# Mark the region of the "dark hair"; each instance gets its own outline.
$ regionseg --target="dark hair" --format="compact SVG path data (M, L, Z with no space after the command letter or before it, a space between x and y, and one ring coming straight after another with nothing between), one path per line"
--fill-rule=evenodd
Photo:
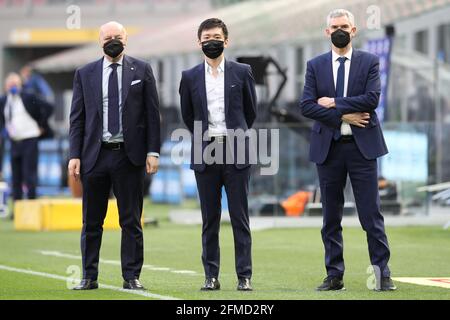
M204 30L208 30L216 28L221 28L223 32L225 39L229 38L228 37L228 31L227 27L223 21L217 18L211 18L206 20L201 23L198 29L198 39L201 39L201 35Z

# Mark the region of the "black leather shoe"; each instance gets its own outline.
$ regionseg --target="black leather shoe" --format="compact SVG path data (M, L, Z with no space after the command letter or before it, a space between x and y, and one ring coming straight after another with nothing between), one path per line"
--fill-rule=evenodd
M220 284L218 280L219 279L213 278L206 278L205 281L204 286L200 289L203 291L220 290Z
M82 279L80 283L72 289L75 290L90 290L97 289L98 287L98 283L96 280L86 279Z
M142 285L138 279L133 279L129 280L125 280L123 283L123 287L124 289L133 290L146 290L143 285Z
M374 290L377 291L395 291L397 288L390 277L383 277L382 276L380 285L375 288Z
M240 291L251 291L253 290L250 279L248 278L239 278L238 283L237 290Z
M329 276L325 278L323 282L320 286L315 289L318 291L334 291L345 290L344 285L343 279L338 277L335 277Z

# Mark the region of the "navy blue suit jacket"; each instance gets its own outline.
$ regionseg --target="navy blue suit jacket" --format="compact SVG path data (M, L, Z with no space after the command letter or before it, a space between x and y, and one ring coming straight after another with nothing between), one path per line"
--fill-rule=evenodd
M52 114L54 110L54 106L32 94L22 92L20 95L25 108L27 112L37 123L40 128L43 129L43 133L40 137L41 139L53 137L53 132L51 128L48 123L48 119ZM5 125L4 111L6 104L7 96L2 96L0 99L0 128L3 129Z
M225 104L225 120L227 129L239 129L246 130L252 127L256 117L257 107L257 102L255 88L255 83L250 65L225 60L224 96ZM194 121L201 121L202 125L202 135L208 128L208 115L205 76L205 62L183 72L179 90L180 95L181 109L183 120L189 130L194 133ZM205 167L203 156L200 164L194 164L194 146L195 140L192 141L191 162L191 169L198 171L203 171ZM235 155L235 166L240 169L249 166L247 155L245 164L237 164L237 158ZM246 152L248 156L249 145L247 136L246 141ZM203 150L209 142L202 142L202 150Z
M380 93L379 60L377 56L360 50L353 50L348 82L347 97L335 98L336 108L326 108L316 103L320 97L336 97L332 66L332 51L321 55L307 62L307 68L303 96L300 102L301 111L304 116L315 120L312 129L310 145L310 160L318 164L322 164L326 160L333 137L333 131L341 127L341 115L358 112L366 112L370 114L369 124L364 128L351 125L355 141L362 155L368 160L372 160L388 153L378 118L375 111L378 105Z
M151 67L148 63L125 55L123 59L122 76L122 122L124 141L124 149L130 161L137 166L144 166L148 152L160 152L160 126L159 103L155 80ZM81 168L83 173L87 173L95 164L101 147L103 128L102 75L103 58L98 60L76 70L74 79L72 104L71 108L69 137L70 145L70 159L77 158L81 159ZM131 87L131 83L136 79L141 81Z

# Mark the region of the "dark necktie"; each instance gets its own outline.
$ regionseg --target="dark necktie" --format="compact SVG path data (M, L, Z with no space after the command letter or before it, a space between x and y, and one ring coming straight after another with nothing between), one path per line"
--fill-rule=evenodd
M109 77L108 88L108 130L113 136L119 132L119 91L117 70L118 64L114 63L109 66L113 69Z
M13 109L13 104L9 99L6 107L7 109L7 122L10 124L12 121L13 116L12 111L13 113L12 107Z
M344 95L345 72L345 61L348 59L345 57L340 57L336 60L338 60L340 64L337 72L336 89L336 97L343 97ZM334 140L338 140L339 139L341 135L340 128L334 130L334 134L333 136Z

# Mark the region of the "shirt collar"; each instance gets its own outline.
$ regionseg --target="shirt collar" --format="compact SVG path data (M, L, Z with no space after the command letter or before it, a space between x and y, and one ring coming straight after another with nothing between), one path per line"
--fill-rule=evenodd
M8 92L6 98L7 100L6 101L10 100L8 101L19 100L17 99L21 97L21 96L20 92L19 94L16 94L14 95Z
M225 59L224 57L218 67L218 72L220 73L224 72L224 69ZM208 64L206 60L205 61L205 71L210 74L212 74L212 67Z
M105 56L103 59L103 69L109 68L108 67L112 64L114 63L112 62L110 62ZM124 58L123 54L119 61L115 62L116 63L121 66L123 63L123 56Z
M350 62L351 60L352 55L353 51L353 48L351 47L349 51L344 55ZM339 57L342 57L333 50L332 51L332 58L333 62L336 62Z

